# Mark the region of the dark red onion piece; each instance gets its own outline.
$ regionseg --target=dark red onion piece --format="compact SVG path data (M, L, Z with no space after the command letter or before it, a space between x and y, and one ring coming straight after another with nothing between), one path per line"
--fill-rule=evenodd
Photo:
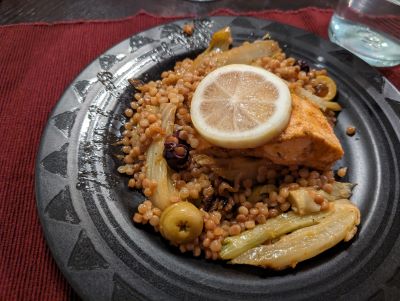
M164 144L164 151L163 155L166 160L169 167L175 170L180 170L186 168L189 160L189 149L187 145L168 142L167 142L165 143ZM180 147L180 151L184 153L181 154L176 151L178 147L179 149Z

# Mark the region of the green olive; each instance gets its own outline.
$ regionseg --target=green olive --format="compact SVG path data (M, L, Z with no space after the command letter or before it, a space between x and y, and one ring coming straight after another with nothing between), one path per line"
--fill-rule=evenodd
M202 233L203 225L203 216L200 210L195 206L191 203L186 201L176 203L168 207L162 212L160 222L160 231L163 237L167 239L176 244L185 243L192 241Z

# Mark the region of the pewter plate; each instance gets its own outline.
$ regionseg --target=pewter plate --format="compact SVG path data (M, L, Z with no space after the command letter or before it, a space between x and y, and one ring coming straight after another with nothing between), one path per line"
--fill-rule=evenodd
M345 50L308 32L270 21L244 17L213 17L194 20L195 27L194 36L184 36L181 29L186 20L165 24L137 34L113 47L93 62L79 75L65 92L52 113L43 135L36 165L36 189L38 210L48 244L62 272L79 295L86 300L299 300L325 299L334 300L398 299L400 295L400 188L400 93L374 69ZM336 166L349 166L349 175L345 180L357 183L352 200L361 208L362 223L357 237L351 243L343 243L315 258L299 264L296 268L279 272L244 266L234 266L219 262L211 262L181 254L171 247L149 228L136 226L130 220L142 198L141 193L127 189L127 179L116 172L119 163L114 156L121 152L115 144L121 136L121 126L125 120L122 113L131 100L133 92L126 81L130 78L157 79L162 71L171 68L178 59L194 56L206 47L212 32L226 25L231 26L235 43L260 38L267 32L280 43L288 55L307 60L315 67L326 67L339 86L339 101L345 109L339 115L335 130L345 150L345 156ZM352 137L345 136L345 128L350 125L356 126L358 132Z

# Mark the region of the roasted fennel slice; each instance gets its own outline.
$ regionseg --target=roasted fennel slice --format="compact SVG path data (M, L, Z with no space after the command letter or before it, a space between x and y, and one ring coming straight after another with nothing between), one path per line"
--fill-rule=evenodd
M250 43L246 43L242 45L225 51L221 51L220 45L217 49L208 49L203 53L196 58L192 66L192 69L195 70L202 66L203 62L209 62L209 59L213 61L216 67L220 67L231 64L247 64L249 65L258 58L267 57L265 56L272 57L276 55L281 52L281 50L277 42L269 40L265 41L257 41ZM218 45L224 44L220 40ZM230 40L226 40L227 43Z
M322 190L318 190L319 195L320 194L329 201L334 201L340 199L349 199L352 194L352 190L356 184L345 182L334 182L332 186L333 188L332 192L330 193L326 193L326 192Z
M179 194L172 182L168 165L163 155L165 138L159 138L150 145L146 153L146 176L148 179L157 181L157 186L151 197L151 200L154 206L163 210L170 205L173 198L179 197ZM160 108L162 116L162 127L165 132L165 136L173 134L173 128L175 117L176 105L169 103L167 104L162 104Z
M212 52L220 52L228 50L233 40L232 37L230 27L224 27L213 34L208 47L199 57L202 55L208 54Z
M339 182L334 182L332 185L332 192L328 193L321 189L307 188L303 188L303 187L290 191L288 199L292 206L292 210L301 215L305 215L314 212L319 211L321 206L315 203L314 200L313 195L319 194L320 195L327 200L331 202L341 199L349 199L352 193L352 189L355 185L351 183Z
M289 196L288 199L291 204L291 207L293 211L300 215L304 215L320 211L321 206L314 201L314 199L308 191L307 189L301 188L300 189L296 189L289 192Z
M282 237L281 239L274 243L257 247L249 250L233 259L230 263L235 264L245 264L259 266L279 270L291 267L295 267L297 263L313 257L336 245L340 242L352 239L356 232L360 221L360 210L348 200L340 200L333 203L333 213L320 221L318 224L302 228Z
M231 259L236 257L248 250L265 242L266 241L277 238L283 235L304 227L314 225L332 214L333 210L329 209L318 213L301 216L293 212L284 213L274 218L268 219L265 224L257 225L253 230L248 230L236 236L227 237L223 242L223 246L220 255L222 259Z

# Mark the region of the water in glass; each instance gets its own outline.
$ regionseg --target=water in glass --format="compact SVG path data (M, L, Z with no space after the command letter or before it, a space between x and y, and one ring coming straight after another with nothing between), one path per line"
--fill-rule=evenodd
M400 64L400 0L340 0L331 21L329 28L329 36L332 41L352 52L371 65L378 67L386 67Z

